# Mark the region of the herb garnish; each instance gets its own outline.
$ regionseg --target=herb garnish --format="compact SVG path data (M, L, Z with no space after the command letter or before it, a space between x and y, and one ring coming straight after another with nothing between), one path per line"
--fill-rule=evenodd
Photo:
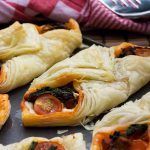
M43 94L50 94L54 96L60 100L61 100L61 102L65 103L67 101L71 99L75 99L74 95L73 94L74 90L73 89L69 87L65 87L55 88L46 87L44 88L39 90L35 92L30 94L28 98L28 101L34 102L37 98L39 96Z
M110 139L113 141L117 140L121 135L119 131L115 131L113 135L110 135Z
M31 147L30 145L29 150L35 150L35 148L38 143L38 142L33 141L31 144Z
M126 132L126 136L129 137L127 136L131 136L136 133L137 134L143 133L147 131L148 125L146 124L134 124L130 126L129 126Z
M51 147L47 150L57 150L57 146L51 145Z
M123 132L116 131L111 135L109 136L110 140L110 143L104 139L103 138L102 143L103 149L108 150L125 150L129 149L132 143L132 139L139 139L144 135L145 135L146 132L148 128L148 125L146 124L133 124L129 126L126 131L122 133Z

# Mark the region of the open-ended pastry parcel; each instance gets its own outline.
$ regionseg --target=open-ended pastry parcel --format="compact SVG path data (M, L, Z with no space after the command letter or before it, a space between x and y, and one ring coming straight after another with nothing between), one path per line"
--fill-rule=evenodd
M33 24L27 23L21 24L18 22L16 22L9 27L0 31L0 60L2 63L0 70L0 93L5 93L11 90L24 85L28 83L46 71L50 67L56 63L68 57L76 48L80 47L82 40L82 36L78 24L75 20L71 19L65 24L63 29L52 29L50 25L41 26L37 26Z
M97 122L93 133L93 139L92 143L91 150L139 150L149 150L150 148L150 92L145 95L139 100L127 102L127 103L120 107L112 109L112 111L104 116L102 120Z
M150 57L149 53L140 53L142 47L139 47L129 43L124 43L119 46L108 48L97 46L94 45L86 49L81 51L75 55L60 62L56 64L47 71L42 75L34 80L24 96L21 105L22 115L22 119L24 126L60 126L85 124L93 119L93 118L127 100L129 96L137 91L147 83L150 81ZM135 54L131 54L132 51ZM120 56L122 58L116 58Z
M61 137L57 137L50 139L48 139L40 137L30 137L23 140L17 143L10 144L5 146L1 145L0 146L0 150L77 150L81 149L82 150L86 150L86 146L85 142L81 133L77 133L73 134Z

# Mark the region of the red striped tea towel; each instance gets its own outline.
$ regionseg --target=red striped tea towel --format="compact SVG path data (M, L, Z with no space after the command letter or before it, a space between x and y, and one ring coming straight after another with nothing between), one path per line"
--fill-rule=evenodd
M119 15L117 12L113 11L113 8L111 9L111 6L115 6L114 7L119 6L119 4L123 4L125 1L128 5L130 0L110 0L116 2L115 5L110 5L108 6L107 0L0 0L0 23L5 23L11 21L17 20L26 21L38 20L40 15L41 16L46 19L52 19L58 21L64 22L68 20L69 18L73 18L75 19L81 24L86 27L100 28L109 29L117 29L126 30L144 33L145 34L150 34L150 22L149 20L141 21L133 20L124 16ZM135 0L138 1L142 1L140 0Z

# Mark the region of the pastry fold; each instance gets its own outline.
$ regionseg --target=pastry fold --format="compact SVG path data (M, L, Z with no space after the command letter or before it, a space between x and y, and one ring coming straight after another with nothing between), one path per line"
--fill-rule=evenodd
M10 113L11 106L9 101L8 96L7 94L0 94L0 130L1 128L4 124L8 118Z
M22 119L24 126L57 126L74 125L85 124L103 112L108 110L127 100L129 96L138 90L150 81L150 57L143 57L139 56L131 55L121 58L115 58L115 48L107 48L93 45L89 48L82 51L75 55L60 62L56 64L43 74L32 82L31 86L25 94L21 104L22 115ZM34 93L39 94L39 93L44 94L43 90L47 90L46 93L57 97L56 93L52 94L50 93L47 88L50 88L59 90L63 87L67 87L68 84L72 84L76 95L77 95L76 102L78 103L72 108L68 109L64 102L62 111L45 114L37 114L34 110L35 104L31 97L35 98L38 95L34 95ZM62 96L58 96L60 101Z
M9 59L1 65L0 78L0 92L3 93L7 92L11 90L24 85L31 81L36 77L37 77L47 70L50 67L56 63L68 57L76 48L80 47L80 45L82 41L82 36L78 25L76 21L72 19L71 18L66 26L69 29L56 29L48 31L42 34L37 34L39 33L34 34L35 30L38 32L34 25L29 24L25 24L21 25L18 23L16 23L10 27L9 28L15 32L14 36L10 39L7 37L6 39L3 37L6 43L7 43L7 39L10 44L11 50L9 47L4 49L5 50L0 51L0 58L1 60L5 59ZM21 30L23 30L26 26L26 30L25 34L23 31L18 31L20 33L16 33L18 29L18 27L16 30L14 26L18 26L16 25L20 26ZM5 30L9 32L10 32L9 29L3 29ZM30 26L32 28L32 32L30 28ZM4 46L0 46L0 48L2 47ZM12 42L12 47L11 45ZM18 56L16 57L13 56Z
M18 56L23 54L34 53L40 50L42 45L41 45L39 33L38 32L35 25L28 23L20 24L19 22L15 22L10 26L4 29L0 30L0 60L5 61L12 58L13 57Z
M135 142L133 139L135 138L133 135L132 139L133 138L132 140L130 138L131 134L137 134L135 135L136 137L137 139L135 140L139 140L138 138L138 137L142 139L139 139L144 141L144 137L142 138L138 135L140 134L144 134L143 127L145 128L147 125L148 139L148 143L149 148L147 146L147 150L149 149L150 147L150 102L150 92L146 93L141 99L134 101L130 101L120 107L118 107L113 109L107 114L101 120L96 123L93 134L93 139L91 149L94 150L107 150L107 148L104 148L104 144L102 141L109 137L114 137L111 135L113 135L119 132L122 133L128 129L130 128L126 134L126 135L130 141L128 142L130 142L133 140ZM138 129L140 127L142 127L142 130L141 128L139 132ZM115 149L118 150L120 149ZM132 132L131 130L132 128Z
M57 148L57 144L61 145L63 148L59 150L76 150L80 149L82 150L86 150L86 146L85 142L83 138L83 135L80 133L76 133L74 134L73 134L61 137L57 137L50 139L43 138L39 137L30 137L25 139L20 142L4 146L2 145L0 145L0 149L2 150L35 150L35 148L32 147L33 144L33 142L37 144L37 143L48 142L52 142L52 143L55 148L55 150L59 149L59 145ZM31 149L31 148L31 147L33 148Z

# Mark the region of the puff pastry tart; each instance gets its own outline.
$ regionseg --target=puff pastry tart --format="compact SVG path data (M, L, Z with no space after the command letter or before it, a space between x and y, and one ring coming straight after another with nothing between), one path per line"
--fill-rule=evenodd
M30 137L25 139L20 142L12 144L6 146L0 145L0 150L77 150L81 149L82 150L86 150L85 141L83 139L83 135L80 133L76 133L71 135L65 136L61 137L63 138L58 137L50 139L43 138L37 137Z
M8 99L8 95L6 94L0 94L0 130L1 128L4 124L8 118L10 113L10 109L11 109L10 103Z
M0 69L0 93L4 93L21 86L26 84L44 72L50 67L57 62L62 60L66 58L78 47L79 47L82 41L82 36L78 24L75 20L72 19L71 18L67 24L66 22L65 29L56 29L44 32L45 33L39 34L45 29L36 26L32 24L20 24L17 22L11 26L5 29L0 31L0 38L3 38L0 41L0 58L3 62Z
M150 148L150 92L149 92L140 99L133 102L132 101L128 102L122 106L114 109L109 113L104 116L102 120L96 123L93 135L93 139L91 149L94 150L145 150L149 150Z
M85 124L101 113L112 108L125 101L132 94L138 90L143 86L150 81L150 57L145 57L141 56L131 55L121 58L115 58L116 48L107 48L93 45L89 48L79 52L79 53L56 64L52 67L46 72L32 82L31 86L25 94L21 104L23 125L28 126L57 126L74 125Z

